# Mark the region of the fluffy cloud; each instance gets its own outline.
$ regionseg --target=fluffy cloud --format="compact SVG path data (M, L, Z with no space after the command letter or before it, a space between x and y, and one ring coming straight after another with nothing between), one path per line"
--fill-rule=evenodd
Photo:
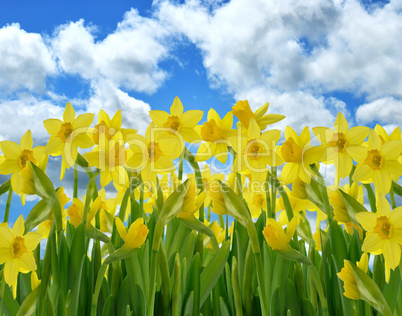
M359 107L356 112L356 117L359 122L364 123L370 123L374 121L377 121L381 123L387 123L391 124L400 125L402 121L402 100L399 100L392 97L384 97L369 103L366 103L360 106Z
M202 1L191 0L181 4L164 1L159 5L158 18L175 32L182 34L202 50L203 62L213 86L220 86L232 92L236 99L253 99L258 101L257 107L269 100L273 100L272 108L287 115L291 122L297 125L317 124L323 125L334 121L334 114L338 111L346 112L346 106L342 101L332 98L325 99L320 95L337 91L349 91L359 96L363 94L373 98L378 98L386 95L401 96L402 76L402 46L394 44L402 41L402 12L395 1L382 6L363 6L355 0L338 1L330 2L323 0L304 2L291 0L278 2L266 1L253 1L252 6L248 0L233 0L220 6L211 8Z
M60 26L56 32L52 45L54 52L58 59L61 69L67 73L79 75L90 80L107 79L117 87L143 92L152 93L162 84L167 77L167 73L158 67L158 63L168 57L168 48L164 43L165 39L169 34L163 26L155 20L141 17L136 10L132 9L125 14L123 21L118 24L116 30L104 39L99 41L95 39L96 29L93 25L85 26L83 20Z
M48 75L53 75L56 71L56 64L42 38L39 34L33 33L28 33L20 28L19 24L15 23L10 25L5 26L0 29L0 86L2 94L7 94L9 90L24 89L43 92L45 87L45 80Z

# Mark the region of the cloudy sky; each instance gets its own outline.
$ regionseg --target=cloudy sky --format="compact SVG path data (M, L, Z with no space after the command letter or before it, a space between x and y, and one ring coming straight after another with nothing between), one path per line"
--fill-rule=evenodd
M144 131L149 123L148 111L152 109L167 109L178 95L186 109L201 109L207 112L212 106L222 115L228 112L237 100L248 99L254 109L269 101L269 112L284 114L287 118L274 126L283 130L287 124L299 131L305 126L332 126L339 111L344 113L351 125L374 125L379 122L389 130L402 125L402 0L387 1L327 0L293 1L256 0L152 1L47 1L38 2L1 1L0 7L0 139L18 141L29 127L32 131L36 145L45 143L49 137L41 121L50 118L61 117L65 103L69 100L78 112L98 112L101 107L111 114L121 108L124 114L124 125Z

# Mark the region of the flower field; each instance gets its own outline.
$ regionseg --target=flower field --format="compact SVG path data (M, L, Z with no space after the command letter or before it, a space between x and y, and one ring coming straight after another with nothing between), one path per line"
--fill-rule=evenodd
M402 187L398 182L402 174L402 143L400 126L388 132L382 127L349 126L344 116L339 112L333 128L305 126L299 133L289 126L283 131L276 129L274 124L286 118L279 114L268 114L268 103L253 112L247 101L238 101L222 119L214 109L208 110L206 121L201 122L205 112L198 110L186 110L176 96L169 112L154 110L149 112L151 123L143 136L134 129L122 128L122 112L109 114L101 109L94 123L94 113L77 114L71 104L67 103L62 120L50 117L43 123L50 136L46 146L34 146L30 129L25 133L19 144L6 140L1 142L0 174L10 176L0 187L0 195L8 196L0 231L0 315L11 315L293 315L402 315L402 206L397 205L402 195ZM49 156L61 157L60 180L64 178L66 169L74 168L73 194L68 197L68 187L55 187L46 172ZM37 195L38 201L25 218L21 214L14 223L8 223L11 204L25 203L26 195ZM85 196L79 196L78 172L87 173L87 185ZM333 170L334 183L325 183L322 170ZM13 193L22 199L12 199Z

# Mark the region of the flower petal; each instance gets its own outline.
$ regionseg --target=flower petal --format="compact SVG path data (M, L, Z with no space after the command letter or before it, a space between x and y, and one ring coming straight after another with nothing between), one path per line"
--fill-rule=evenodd
M383 253L386 264L392 269L394 269L398 266L400 261L401 253L400 245L396 242L389 240L385 240L384 242L383 249Z
M6 175L9 174L14 173L12 172L17 171L21 168L18 165L17 160L13 159L14 160L9 159L0 164L0 174Z
M373 171L367 164L361 163L359 164L358 164L354 172L353 177L352 176L353 181L363 181L369 179L373 176Z
M250 118L248 130L248 138L251 139L259 139L261 134L260 128L254 118Z
M350 145L361 145L363 142L367 137L369 133L369 128L365 126L356 126L351 128L347 131L345 136Z
M402 149L402 141L398 140L392 140L385 143L384 144L381 149L381 153L387 161L388 160L396 160L400 156Z
M14 298L16 297L16 293L17 279L20 267L19 262L16 258L5 263L4 270L4 274L5 280L8 285L13 287L13 290Z
M362 146L357 145L354 145L346 147L346 152L357 162L362 162L366 159L368 150L367 148Z
M287 184L292 183L298 176L300 168L300 164L294 163L287 163L283 168L281 172L280 178Z
M176 96L170 109L171 115L180 117L183 113L184 109L180 99Z
M126 238L127 234L126 229L123 223L119 217L116 217L115 220L115 224L119 234L122 239L126 242Z
M20 141L20 145L21 149L31 149L33 145L32 135L31 130L28 130L23 136Z
M63 116L63 118L64 122L68 122L72 123L74 120L75 116L75 112L70 102L67 102Z
M341 133L346 134L348 129L348 124L345 118L341 112L339 112L336 119L334 127L335 127L335 131L338 133Z
M42 238L42 234L35 232L28 232L28 233L24 235L24 241L25 245L29 251L33 251L37 246L41 240Z
M94 118L94 114L90 113L85 113L78 116L78 117L73 120L72 125L74 130L81 129L82 127L85 133L87 128L92 124Z
M23 215L21 214L18 218L14 224L13 229L13 233L15 237L18 236L23 236L25 231Z
M48 119L44 121L43 122L44 126L49 134L52 136L56 136L60 130L63 122L61 120L57 119Z
M373 213L369 212L360 212L356 214L356 219L367 232L371 232L374 228L376 226L377 220L377 215Z
M167 121L169 117L169 113L159 110L153 110L149 112L149 115L154 123L159 127L163 127L163 126Z
M10 141L3 141L0 143L1 149L1 150L3 153L5 158L8 159L17 159L21 152L21 148L20 147L17 143Z
M369 136L368 143L370 149L375 149L380 150L382 145L382 142L380 138L374 130L370 130L369 132Z
M29 271L33 271L37 269L37 265L36 264L32 253L25 252L22 256L21 255L20 262L21 268Z
M199 110L191 110L184 112L180 120L183 126L186 127L195 127L202 118L203 116L203 111Z
M383 239L380 238L377 233L369 233L367 234L362 246L362 251L373 252L375 252L382 248L383 244Z

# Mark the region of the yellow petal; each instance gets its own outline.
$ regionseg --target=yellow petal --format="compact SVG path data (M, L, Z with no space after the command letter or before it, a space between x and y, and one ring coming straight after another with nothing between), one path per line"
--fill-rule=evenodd
M357 146L354 145L346 147L346 152L357 162L362 162L366 159L368 150L366 147L355 145Z
M78 116L78 117L73 120L72 125L74 130L76 130L82 128L83 128L83 131L78 131L81 132L86 132L86 128L88 128L92 123L94 118L94 114L90 113L85 113Z
M11 255L10 249L9 248L1 247L0 250L0 264L4 264L2 263L9 261L13 259Z
M384 194L388 193L390 191L391 183L391 177L389 173L387 172L382 172L376 169L373 173L373 184L374 182L376 192L378 192Z
M183 126L186 127L195 127L202 118L203 116L203 111L199 110L190 110L185 112L184 112L180 120L181 120Z
M346 138L349 143L349 146L354 145L361 145L363 142L367 137L369 133L369 128L364 126L357 126L349 129L345 135Z
M70 102L67 102L63 116L63 118L64 122L68 122L72 123L75 117L75 112Z
M127 234L126 229L123 223L119 217L115 217L115 224L121 238L126 242L126 238Z
M336 132L346 134L348 128L348 124L345 118L341 112L339 112L336 119L335 124L335 130Z
M3 226L2 224L0 227L0 248L3 247L9 247L12 242L14 238L12 230L8 227L7 228L7 223L3 223L6 224ZM9 252L9 249L8 250Z
M367 234L362 246L362 251L373 252L375 252L379 250L383 245L383 239L380 238L377 233L369 233Z
M264 141L269 148L274 148L276 144L279 140L280 139L281 131L276 129L275 129L264 132L261 136L260 139L260 140Z
M302 148L307 144L310 142L310 135L309 128L310 127L306 126L305 127L302 131L300 135L299 142L299 146Z
M20 144L21 149L31 149L33 145L32 135L31 130L28 130L23 136L21 139Z
M267 111L268 111L269 103L265 103L265 104L261 106L261 107L256 110L255 115L257 119L258 119L262 118Z
M356 218L357 220L364 229L365 230L369 232L373 230L376 225L377 221L377 215L373 213L369 212L360 212L356 214Z
M3 153L5 158L8 159L17 159L21 152L21 149L19 145L14 142L10 141L2 141L1 144L1 150Z
M110 125L117 130L121 128L122 122L122 117L121 110L118 110L115 114L111 121Z
M13 293L14 299L16 296L17 279L20 267L19 264L19 260L13 259L13 260L6 262L4 268L4 274L5 280L8 285L13 287Z
M401 255L401 249L399 244L390 240L385 240L383 246L383 253L386 264L392 269L394 270L399 264Z
M58 137L51 137L45 148L45 152L49 154L58 153L63 149L64 142L63 144L62 140Z
M180 117L183 113L184 109L180 99L176 96L170 109L171 115Z
M44 121L43 122L43 123L48 133L52 136L56 136L60 130L63 122L61 120L57 119L48 119Z
M41 240L42 238L42 234L35 232L28 232L24 237L24 241L25 245L29 251L33 251L37 246Z
M77 135L75 135L75 137L73 139L74 144L79 147L82 148L89 148L93 146L94 144L93 140L87 135L89 134L85 132Z
M354 172L353 177L352 176L353 181L363 181L369 179L373 176L373 170L366 164L361 163L359 164L358 164Z
M111 176L110 172L104 171L102 173L101 171L100 179L100 183L102 187L104 187L108 185L112 180L112 176Z
M260 132L261 132L259 127L257 123L254 118L251 118L249 122L248 133L248 138L251 139L259 139L260 137Z
M33 252L29 253L26 252L21 256L20 261L21 268L28 271L33 271L37 269L37 267L32 253Z
M280 178L286 183L284 184L289 184L293 182L298 177L300 166L300 164L294 163L287 163L283 168L281 172Z
M13 228L13 232L14 236L23 236L25 231L23 215L21 214L18 218L14 224Z
M216 110L212 108L208 111L207 120L207 121L211 121L213 119L218 125L219 127L219 122L221 122L221 119L219 115L216 111ZM229 113L231 113L230 111Z
M203 161L207 160L213 156L213 150L215 147L215 145L207 142L203 143L202 143L198 149L197 153L195 157L196 161ZM1 169L1 164L0 167Z
M0 165L0 174L7 175L19 170L20 168L18 164L17 160L13 159L15 160L6 160L1 164Z
M223 164L225 164L227 160L227 156L228 152L227 145L224 143L219 144L215 145L214 150L214 155L218 161L222 163Z
M337 158L335 161L336 170L338 175L338 177L344 178L348 176L352 168L353 164L352 158L346 153L338 153Z
M292 127L288 126L286 126L285 131L285 137L287 141L290 138L292 138L296 143L299 147L304 147L300 144L299 137L296 133Z
M398 140L391 140L393 141L389 141L384 144L381 149L381 153L387 161L388 160L396 160L400 156L402 149L402 141Z
M260 126L261 130L265 130L268 124L269 125L270 125L280 121L284 119L286 116L279 114L269 114L259 119L258 120L258 125Z
M402 164L395 160L391 160L389 161L385 161L384 164L383 169L388 171L390 173L399 177L401 174L402 176Z
M193 129L195 128L187 127L183 127L181 131L181 134L186 142L190 143L194 143L202 141L202 139L198 133Z
M380 138L376 133L374 130L370 130L369 133L369 137L368 142L370 150L371 149L375 149L380 150L382 145L381 139Z
M155 168L156 168L155 172L160 173L165 173L170 172L175 170L175 168L172 161L168 158L166 156L162 156L156 161L155 162Z
M167 122L169 115L167 112L159 110L153 110L149 112L149 116L150 116L153 122L155 122L156 126L161 127Z

